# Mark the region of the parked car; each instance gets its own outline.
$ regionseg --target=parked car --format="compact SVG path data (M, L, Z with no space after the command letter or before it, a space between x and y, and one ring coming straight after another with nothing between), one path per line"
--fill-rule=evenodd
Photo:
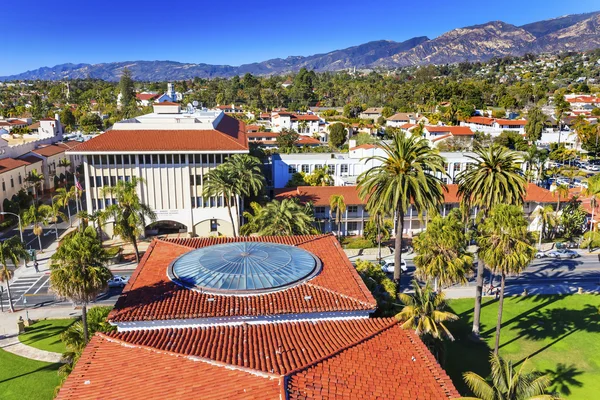
M535 255L535 258L538 259L544 258L548 256L547 255L546 252L542 251L538 251Z
M572 259L578 257L579 257L579 253L573 250L567 249L562 249L558 250L555 250L548 252L547 256L559 259Z
M394 272L395 262L393 258L387 258L389 259L384 259L380 262L382 270L387 273L392 273ZM401 270L404 272L408 271L407 270L407 266L406 262L403 258L401 261Z
M108 281L108 287L110 288L119 287L123 287L128 283L129 277L123 277L118 275L114 275L113 278Z

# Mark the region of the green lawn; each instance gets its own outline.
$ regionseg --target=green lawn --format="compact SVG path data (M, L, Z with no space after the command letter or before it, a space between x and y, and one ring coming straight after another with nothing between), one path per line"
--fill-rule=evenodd
M61 364L52 364L28 359L17 356L0 349L0 399L5 400L53 400L55 387L59 384L59 377L57 371Z
M76 321L76 319L49 319L39 321L27 328L24 334L19 335L19 340L25 344L39 349L53 352L62 353L66 351L64 346L60 339L60 334Z
M575 399L594 399L600 391L600 295L556 295L546 296L512 297L505 300L500 346L500 355L519 364L529 357L528 367L551 374L553 381L552 389L564 398ZM481 319L481 332L486 344L475 344L467 338L471 328L473 299L450 300L450 306L460 319L448 326L455 336L456 340L448 344L445 367L461 394L465 395L469 394L462 379L462 372L473 371L485 377L489 374L488 360L490 351L493 347L497 314L497 301L484 298Z

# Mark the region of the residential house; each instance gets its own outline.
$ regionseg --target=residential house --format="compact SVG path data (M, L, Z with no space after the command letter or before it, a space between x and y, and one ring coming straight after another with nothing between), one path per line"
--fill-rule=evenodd
M318 116L311 114L300 114L281 111L279 112L273 112L271 115L271 129L275 132L280 132L285 129L290 130L294 130L301 135L308 136L312 136L319 133L320 119Z
M375 121L380 117L382 117L383 107L371 107L363 111L359 114L359 118L364 119L371 119Z
M405 124L417 124L421 118L418 113L397 113L392 116L386 119L386 126L389 127L399 128L401 126Z

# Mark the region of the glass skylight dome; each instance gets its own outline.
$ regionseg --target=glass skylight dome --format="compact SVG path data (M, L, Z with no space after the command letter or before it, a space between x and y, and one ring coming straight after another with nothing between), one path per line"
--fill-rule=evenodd
M171 279L182 286L220 294L258 293L285 288L293 285L315 276L320 271L320 261L313 255L307 251L297 247L279 244L262 242L237 242L210 246L191 251L176 259L170 266L169 273Z

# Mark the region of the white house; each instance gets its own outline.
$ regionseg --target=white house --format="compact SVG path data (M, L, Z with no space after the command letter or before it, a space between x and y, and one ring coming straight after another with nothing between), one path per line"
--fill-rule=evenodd
M102 191L103 187L114 187L119 180L129 181L134 177L143 178L144 182L139 185L138 192L141 200L155 211L158 223L152 226L152 233L177 231L191 236L232 235L234 227L239 224L238 210L233 209L233 226L223 196L203 197L203 184L209 171L221 164L231 155L249 153L244 123L226 115L221 110L193 109L180 110L178 103L166 102L154 105L153 113L115 123L112 129L95 137L71 150L67 154L83 156L87 207L89 211L104 209L109 205L116 204L116 199Z
M389 127L399 128L401 126L408 123L411 124L415 124L424 117L419 117L419 113L397 113L392 116L386 119L386 126Z
M271 116L271 129L275 132L280 132L284 129L297 131L301 135L310 136L319 133L320 119L318 116L311 114L299 114L280 111L282 112L273 112Z

